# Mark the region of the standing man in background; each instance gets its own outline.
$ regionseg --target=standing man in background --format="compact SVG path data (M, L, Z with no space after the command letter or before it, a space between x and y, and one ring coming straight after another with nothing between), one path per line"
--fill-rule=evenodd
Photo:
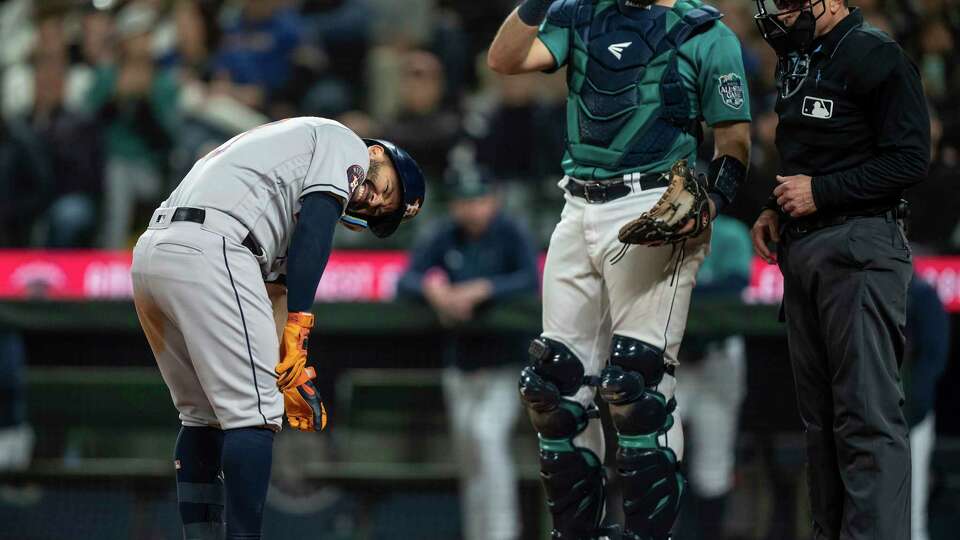
M727 503L734 484L735 461L740 407L746 394L746 349L744 336L740 335L694 335L687 338L679 354L684 359L677 382L678 409L683 416L685 427L690 435L688 469L697 521L688 528L696 531L696 540L718 540L723 538L723 526ZM697 282L693 292L695 301L711 298L739 302L744 289L748 286L752 259L752 251L749 229L738 220L721 214L714 220L711 241L711 250L697 274Z
M814 537L818 540L907 540L910 536L910 452L899 371L903 358L906 295L912 272L911 252L903 231L900 200L904 190L926 178L930 154L930 122L918 69L893 39L865 22L859 9L847 7L844 0L785 1L757 0L757 22L764 38L778 54L777 147L782 161L776 188L752 229L755 251L769 263L778 262L784 277L784 311L800 413L805 431ZM779 242L776 256L766 243Z
M472 167L462 170L451 170L447 175L453 200L450 205L450 218L439 223L431 234L413 250L409 268L399 281L399 293L425 298L449 331L445 336L443 385L456 457L461 473L461 505L465 540L516 540L521 534L515 468L511 452L510 435L519 412L515 399L516 379L528 336L518 334L472 335L457 333L456 325L475 319L479 310L520 296L536 294L538 282L535 250L525 230L515 221L501 211L499 197L493 190L486 170Z
M625 540L667 540L677 515L686 485L677 465L683 457L683 435L674 397L676 367L695 275L709 248L709 224L719 209L730 202L745 179L749 155L749 102L739 39L721 21L720 12L695 0L526 0L506 19L488 51L488 65L498 72L510 74L567 68L568 97L562 186L566 203L550 242L544 274L542 335L530 345L530 363L521 374L520 393L539 438L541 476L553 522L552 539L591 540L604 537L605 487L603 439L594 398L597 391L609 405L618 443L616 469L622 484ZM691 175L703 122L714 129L715 151L705 183ZM677 220L653 227L655 233L635 241L633 225L664 212Z
M936 418L934 409L938 381L947 367L950 345L950 319L936 289L915 273L908 289L906 320L906 361L905 374L906 412L911 450L911 472L912 540L930 540L927 515L930 486L930 466L936 442Z

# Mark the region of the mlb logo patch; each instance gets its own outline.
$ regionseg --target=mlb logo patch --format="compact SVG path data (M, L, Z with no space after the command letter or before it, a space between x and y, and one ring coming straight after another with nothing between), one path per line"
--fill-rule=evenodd
M802 115L819 119L828 119L832 118L833 109L834 105L833 101L828 99L810 96L805 96L802 107Z

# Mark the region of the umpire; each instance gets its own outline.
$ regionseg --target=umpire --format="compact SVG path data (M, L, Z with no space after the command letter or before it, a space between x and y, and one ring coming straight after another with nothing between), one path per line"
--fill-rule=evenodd
M755 20L764 38L778 53L777 145L782 165L772 197L751 230L755 251L769 263L778 262L785 279L784 311L801 418L805 428L814 539L910 540L910 457L899 372L904 350L905 298L911 275L911 255L902 227L901 192L925 178L930 154L929 120L918 70L894 40L865 22L860 11L841 0L775 0L758 0ZM778 243L776 255L766 245L770 241Z

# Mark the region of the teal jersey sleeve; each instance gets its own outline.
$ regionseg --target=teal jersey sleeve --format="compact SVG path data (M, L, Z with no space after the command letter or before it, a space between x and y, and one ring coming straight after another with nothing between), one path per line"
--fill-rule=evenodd
M708 125L712 126L722 122L751 121L749 94L745 72L740 41L728 27L718 22L715 28L703 35L696 54L698 69L698 83L700 90L700 108L702 116Z
M567 62L569 53L570 41L570 28L564 25L558 24L549 17L540 25L537 38L543 43L553 56L555 63L554 68L544 71L549 72L553 72L564 66Z

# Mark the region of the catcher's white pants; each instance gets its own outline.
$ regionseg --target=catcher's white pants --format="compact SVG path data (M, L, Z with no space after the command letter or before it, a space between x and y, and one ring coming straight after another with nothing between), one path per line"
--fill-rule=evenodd
M518 366L465 371L455 368L445 369L443 376L443 385L456 457L460 474L460 493L463 522L463 539L468 540L514 540L519 537L520 525L515 466L511 452L510 435L520 412L516 397Z
M132 271L135 304L138 316L184 426L209 426L227 429L268 425L280 429L284 406L282 396L277 387L274 369L279 359L279 343L273 313L257 259L241 242L247 231L232 217L208 208L205 223L180 222L168 223L173 208L156 210L149 227L134 247Z
M656 204L666 187L642 191L636 190L622 198L602 204L590 204L583 199L565 194L566 203L550 241L544 272L543 295L543 336L562 343L571 349L583 363L586 375L598 375L607 363L613 333L636 339L664 349L666 363L675 365L686 322L691 293L697 272L709 249L709 230L698 237L674 246L650 247L632 246L621 254L624 245L618 240L619 228ZM590 422L588 429L575 439L575 444L589 448L603 457L603 442L599 422ZM682 428L679 415L675 414L675 425L667 435L669 445L681 460L683 453ZM596 389L584 386L573 398L586 407L593 401ZM674 396L674 377L666 375L657 389L668 399Z
M746 362L744 337L732 336L708 344L704 357L697 363L685 363L681 368L676 392L679 411L686 420L686 428L693 436L689 457L687 461L691 487L700 497L711 498L723 495L733 488L736 437L740 407L746 392Z

